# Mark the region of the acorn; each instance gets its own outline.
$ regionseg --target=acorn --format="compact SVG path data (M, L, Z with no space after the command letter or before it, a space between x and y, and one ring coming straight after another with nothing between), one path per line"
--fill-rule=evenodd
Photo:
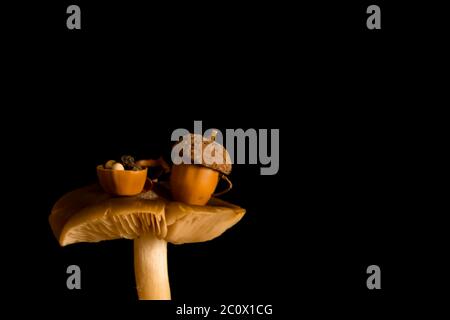
M227 176L231 173L232 167L230 155L224 147L215 141L217 131L214 130L210 138L206 138L200 135L194 134L190 134L183 137L181 141L176 144L177 148L184 148L181 150L190 150L190 154L183 158L190 160L190 164L174 164L171 171L170 184L172 196L174 200L193 205L205 205L212 196L217 196L226 193L232 188L232 184ZM219 193L213 194L217 186L220 179L224 179L228 183L228 187L223 191Z

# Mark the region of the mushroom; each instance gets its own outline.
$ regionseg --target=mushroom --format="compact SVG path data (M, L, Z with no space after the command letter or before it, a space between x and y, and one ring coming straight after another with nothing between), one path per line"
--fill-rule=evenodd
M178 244L208 241L217 237L240 220L245 213L245 209L213 197L206 206L197 206L171 201L153 191L146 191L136 196L128 197L114 197L106 193L97 185L93 185L70 192L57 201L52 210L49 220L53 232L61 246L82 242L96 242L124 238L134 240L134 258L135 274L138 297L142 300L171 300L167 263L167 242Z

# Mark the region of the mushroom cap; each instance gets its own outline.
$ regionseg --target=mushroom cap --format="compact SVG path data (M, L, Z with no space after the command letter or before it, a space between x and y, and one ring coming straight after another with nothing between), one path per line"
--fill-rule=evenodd
M204 166L209 168L220 172L226 175L230 174L232 170L231 158L228 152L223 145L219 144L215 140L210 138L206 138L201 135L191 133L183 136L181 141L175 144L175 146L181 147L184 149L189 149L190 153L189 158L192 163ZM221 163L217 163L215 157L215 152L218 151L222 153L222 158L220 162ZM201 146L201 152L194 152L196 147ZM204 152L207 147L211 152Z
M62 197L53 207L49 220L52 229L61 246L79 242L95 242L122 238L134 239L147 232L152 232L159 238L177 244L208 241L220 235L239 221L245 213L244 209L213 197L206 206L196 206L168 200L152 191L148 191L132 197L115 197L105 193L98 185L93 185L70 192Z

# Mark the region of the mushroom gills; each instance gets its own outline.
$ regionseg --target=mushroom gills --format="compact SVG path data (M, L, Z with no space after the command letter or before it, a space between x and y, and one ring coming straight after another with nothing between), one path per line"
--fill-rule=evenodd
M146 212L138 212L134 213L117 215L103 215L103 217L92 221L88 221L68 230L67 232L62 232L60 241L62 246L79 242L97 242L105 240L110 240L122 238L130 239L134 239L145 233L152 233L158 238L164 238L167 232L167 227L164 214L162 215Z

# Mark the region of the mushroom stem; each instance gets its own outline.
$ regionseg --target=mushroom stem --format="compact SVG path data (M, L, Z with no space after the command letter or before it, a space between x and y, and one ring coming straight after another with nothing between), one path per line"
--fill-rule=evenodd
M170 300L171 298L167 264L167 242L163 239L159 239L152 233L147 233L142 235L134 240L134 254L135 274L138 296L140 300Z

